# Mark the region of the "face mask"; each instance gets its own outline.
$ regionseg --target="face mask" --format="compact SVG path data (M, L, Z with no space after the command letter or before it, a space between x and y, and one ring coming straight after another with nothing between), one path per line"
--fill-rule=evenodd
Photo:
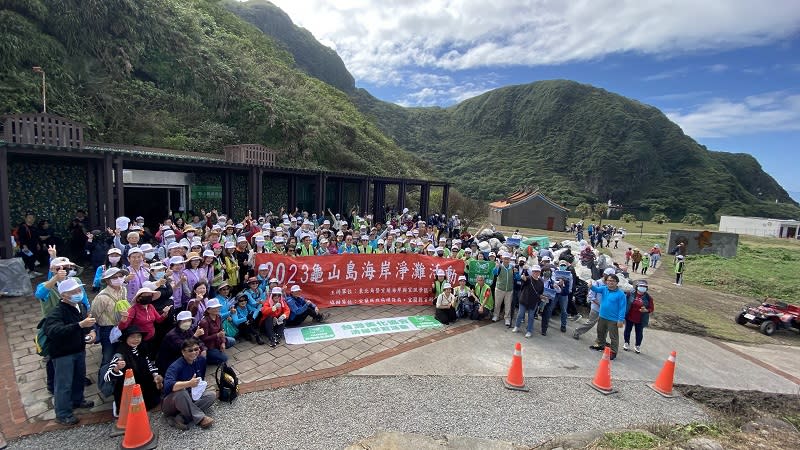
M67 276L69 277L73 277L77 275L77 272L75 270L71 269L68 273Z
M159 271L154 273L154 278L157 280L163 279L166 273L167 272L161 271Z
M186 235L187 238L190 239L194 237L195 233L191 232L187 232Z
M542 276L546 278L549 278L551 276L551 272L547 271L543 272L542 271Z
M184 321L186 322L181 322L179 323L179 327L182 331L186 331L190 329L191 325L191 322L189 321Z
M108 259L110 263L116 265L121 259L121 257L117 256L109 256Z
M124 279L120 277L116 277L118 278L112 278L111 281L111 285L117 287L122 286L124 282Z
M221 249L214 249L214 254L218 256L219 255L223 252L222 251Z
M143 304L148 304L152 303L152 297L147 296L146 296L139 297L138 302L138 303Z
M175 242L175 239L173 238L165 238L165 244L168 245Z
M567 270L567 266L562 266L564 265L560 266L559 265L559 270L563 271Z
M155 257L155 253L153 252L148 252L150 253L145 253L144 255L146 259L151 260Z
M74 294L70 296L70 301L73 303L77 303L75 304L82 302L83 298L83 294L81 293L77 293L79 294Z
M645 293L647 291L647 287L645 287L639 286L641 287L637 287L637 291L640 293Z

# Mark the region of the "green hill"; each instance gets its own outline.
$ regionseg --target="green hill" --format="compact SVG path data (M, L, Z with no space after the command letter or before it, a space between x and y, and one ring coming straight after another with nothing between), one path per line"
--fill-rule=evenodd
M48 111L89 124L90 140L212 152L221 152L224 144L244 142L261 143L278 149L281 165L424 178L430 173L423 162L397 146L359 112L345 93L297 69L298 61L314 65L314 59L296 59L283 47L227 10L221 2L210 0L1 0L0 8L0 114L30 112L40 109L40 78L31 72L31 66L43 66L48 76Z
M687 136L658 109L594 87L563 80L553 80L497 89L448 108L406 108L378 100L363 89L351 90L349 83L344 89L363 112L403 148L419 155L466 194L486 200L499 198L521 186L538 186L560 201L569 205L609 200L642 211L661 210L677 220L689 212L700 213L711 220L722 213L798 217L800 210L784 189L749 156L709 151ZM340 58L331 55L304 30L293 25L290 18L265 0L252 0L234 9L239 15L279 41L299 61L312 60L320 62L316 67L301 67L308 73L332 83L344 77Z

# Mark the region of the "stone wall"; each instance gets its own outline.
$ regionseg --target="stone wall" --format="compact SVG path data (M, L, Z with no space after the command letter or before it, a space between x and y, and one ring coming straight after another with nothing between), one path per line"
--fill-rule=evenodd
M667 237L667 249L663 249L665 253L676 247L679 242L685 243L684 255L707 254L715 254L722 257L732 257L736 256L738 244L738 234L705 230L669 230Z

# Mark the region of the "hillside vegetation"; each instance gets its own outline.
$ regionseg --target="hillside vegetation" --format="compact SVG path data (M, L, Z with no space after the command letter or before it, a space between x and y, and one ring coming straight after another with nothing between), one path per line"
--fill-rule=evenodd
M91 140L221 153L224 144L247 142L266 144L282 151L279 164L381 175L427 178L425 164L396 145L358 111L345 93L297 69L294 57L274 41L227 10L221 2L209 0L0 0L0 114L40 111L40 77L30 71L32 66L43 66L48 79L48 111L87 123Z

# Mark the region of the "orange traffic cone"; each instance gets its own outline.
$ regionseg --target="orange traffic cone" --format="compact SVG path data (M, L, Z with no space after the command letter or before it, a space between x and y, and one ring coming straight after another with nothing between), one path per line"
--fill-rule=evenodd
M525 385L522 368L521 345L518 341L515 346L515 348L511 365L509 369L508 375L504 382L505 387L508 389L524 391L530 391Z
M606 347L596 372L595 378L593 380L590 384L596 390L606 395L618 392L612 388L611 375L611 366L610 355L611 351L609 347Z
M153 433L150 426L149 419L144 402L140 385L137 384L133 386L128 414L130 426L126 428L124 437L120 447L122 449L148 450L155 449L158 445L158 439L157 435Z
M111 434L112 437L124 435L127 423L129 404L130 406L132 388L135 384L135 380L132 369L126 369L120 405L116 405L118 414L118 419Z
M654 384L649 384L647 385L664 397L671 398L675 396L673 393L673 385L675 366L676 352L672 351L669 357L666 361Z

